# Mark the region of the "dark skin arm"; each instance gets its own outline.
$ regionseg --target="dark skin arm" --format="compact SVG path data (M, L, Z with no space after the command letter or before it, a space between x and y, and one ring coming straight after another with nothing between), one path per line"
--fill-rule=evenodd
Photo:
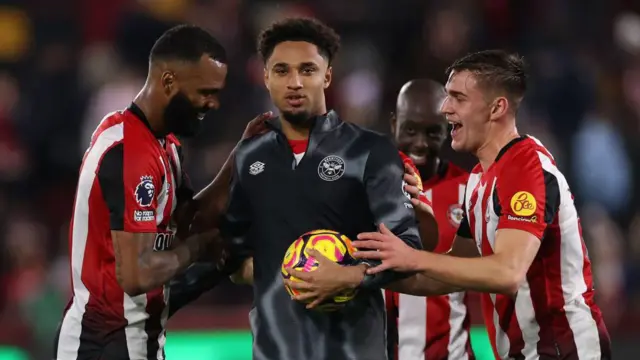
M217 228L223 213L226 209L229 200L230 184L234 171L233 167L235 148L228 157L222 168L214 180L204 189L193 198L189 194L183 197L183 202L179 204L174 219L177 223L178 229L178 234L187 234L200 233L206 230ZM227 244L220 236L210 250L205 251L205 256L201 261L194 264L179 276L172 279L171 286L171 295L169 303L169 316L196 299L201 295L211 289L227 276L224 269L228 259ZM246 139L267 131L264 121L271 117L272 113L268 112L260 115L248 123L241 139Z
M249 285L253 284L253 257L245 259L240 269L235 273L230 276L231 281L235 284L242 285Z
M225 208L228 201L228 189L233 171L233 161L235 154L235 149L232 150L220 171L211 183L197 194L193 199L192 212L191 233L197 233L209 229L218 227L219 223L219 219Z
M153 251L156 233L131 233L120 231L112 231L113 244L116 266L116 273L117 281L126 293L131 296L136 296L162 286L196 260L201 252L217 237L218 231L214 230L205 233L194 235L182 241L172 250L164 251Z
M219 224L220 218L226 207L229 199L229 184L232 179L235 148L229 155L223 166L213 181L197 194L192 200L180 205L177 212L178 234L186 232L191 234L217 228ZM272 112L267 112L258 116L249 122L242 136L241 141L266 132L267 128L264 122L272 116Z

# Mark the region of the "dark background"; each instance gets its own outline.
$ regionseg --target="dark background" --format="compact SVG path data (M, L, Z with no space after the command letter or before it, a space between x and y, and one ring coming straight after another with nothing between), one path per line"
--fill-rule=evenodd
M455 58L473 50L499 47L518 51L531 62L531 87L518 120L520 131L536 136L553 152L572 185L583 218L584 232L593 261L599 300L615 342L618 358L638 358L640 332L640 209L638 193L640 178L640 2L633 0L587 1L571 0L393 0L325 0L321 1L179 0L0 0L0 344L12 344L31 350L34 359L44 358L70 292L67 254L68 226L79 165L91 132L106 113L126 107L145 81L148 51L156 38L173 23L190 22L206 27L220 39L230 54L228 86L222 94L223 108L207 119L205 132L187 144L187 168L197 188L211 181L250 118L272 108L262 82L262 67L254 51L257 32L272 21L290 15L314 15L336 28L343 38L343 48L334 66L334 81L328 92L329 103L346 119L384 132L400 86L411 78L430 77L444 82L444 68ZM219 329L246 328L250 290L226 284L186 309L168 324L172 329ZM453 154L455 160L469 169L474 163L471 158Z

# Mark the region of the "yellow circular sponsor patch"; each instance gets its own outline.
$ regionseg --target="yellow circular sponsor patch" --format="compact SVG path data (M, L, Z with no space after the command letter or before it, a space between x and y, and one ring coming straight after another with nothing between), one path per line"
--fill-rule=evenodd
M534 197L531 193L524 191L520 191L512 196L510 203L511 209L515 215L522 216L529 216L533 215L536 211L537 205L536 201Z

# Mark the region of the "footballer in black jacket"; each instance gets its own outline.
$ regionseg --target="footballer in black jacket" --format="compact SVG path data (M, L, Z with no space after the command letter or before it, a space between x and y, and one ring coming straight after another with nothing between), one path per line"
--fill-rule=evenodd
M340 120L335 112L331 111L326 115L318 116L310 133L308 148L298 165L278 119L269 122L275 131L244 141L237 150L230 201L222 230L224 236L232 239L232 254L242 257L253 257L254 307L250 315L254 341L254 359L385 359L385 310L380 288L396 278L393 273L384 273L363 283L357 297L335 315L306 309L304 305L291 300L282 283L281 267L284 254L292 241L305 232L317 229L330 229L342 232L353 239L361 232L375 231L377 224L383 223L395 234L415 248L421 248L413 210L403 191L403 166L395 146L385 137ZM341 165L342 170L326 175L325 164L332 166Z
M253 358L257 360L382 360L387 358L385 333L386 319L381 287L401 278L402 274L384 272L373 276L365 275L366 265L343 267L333 263L321 264L304 286L319 298L326 297L347 288L359 287L358 295L343 308L335 312L321 312L308 309L303 303L292 300L284 288L281 273L282 260L289 245L303 233L318 229L329 229L341 232L354 240L359 233L374 231L382 223L413 248L422 248L412 206L403 188L404 169L396 147L387 137L341 120L335 111L327 111L324 92L331 82L331 61L338 48L339 40L334 31L318 21L309 19L288 19L272 25L260 35L259 51L265 63L265 83L281 116L266 121L272 131L243 141L236 147L228 206L221 222L221 234L230 244L231 259L226 265L235 269L252 262L254 302L250 317L253 339ZM207 276L205 270L192 281Z

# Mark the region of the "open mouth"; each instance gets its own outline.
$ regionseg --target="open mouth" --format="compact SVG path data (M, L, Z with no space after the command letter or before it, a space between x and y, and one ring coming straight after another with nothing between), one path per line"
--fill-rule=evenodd
M448 122L451 127L451 135L452 137L456 135L462 127L463 125L459 122L449 120Z
M285 98L287 102L290 106L295 107L301 106L304 101L306 97L303 95L293 94L285 97Z

